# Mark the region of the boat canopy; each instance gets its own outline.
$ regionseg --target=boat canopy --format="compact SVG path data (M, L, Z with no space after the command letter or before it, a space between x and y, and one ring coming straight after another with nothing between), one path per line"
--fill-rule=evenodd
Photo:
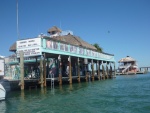
M136 60L129 56L128 56L124 58L123 58L117 62L121 63L124 62L129 62L136 61Z

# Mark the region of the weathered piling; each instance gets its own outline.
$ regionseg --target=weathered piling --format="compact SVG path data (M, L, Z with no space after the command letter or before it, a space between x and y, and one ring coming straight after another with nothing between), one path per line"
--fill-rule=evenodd
M58 56L58 61L59 73L59 85L62 85L62 66L61 55Z
M43 59L41 57L40 62L40 83L42 89L43 87Z
M80 82L80 60L81 59L77 58L77 72L78 76L77 74L78 78L78 82Z
M100 80L100 64L98 60L97 63L97 68L98 74L97 72L98 76L98 80Z
M68 59L69 65L69 83L72 84L72 68L71 61L71 57L70 55Z
M92 80L93 82L95 77L94 76L95 73L94 72L94 63L92 59Z
M106 62L106 77L108 80L109 71L108 66L108 62Z
M44 83L43 84L45 88L47 86L46 79L46 70L47 72L46 68L47 70L46 65L45 55L44 54L43 67L43 75Z
M21 81L20 84L21 90L24 90L24 55L23 51L20 51L20 77Z
M115 61L114 63L114 77L116 77L116 70L115 67L116 69L115 65Z
M106 80L105 79L105 71L104 66L102 61L102 79Z
M112 67L110 62L110 78L112 78Z

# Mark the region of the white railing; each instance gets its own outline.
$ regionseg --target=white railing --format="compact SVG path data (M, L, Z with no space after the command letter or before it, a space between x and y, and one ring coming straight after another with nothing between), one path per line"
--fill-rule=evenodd
M123 73L128 69L130 69L128 68L132 65L130 64L129 63L123 71L122 69L122 73Z

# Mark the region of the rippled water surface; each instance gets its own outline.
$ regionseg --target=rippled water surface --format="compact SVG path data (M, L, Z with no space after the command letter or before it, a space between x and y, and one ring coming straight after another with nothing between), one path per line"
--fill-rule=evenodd
M75 83L71 85L62 85L62 87L57 86L56 85L54 90L53 90L49 87L42 89L25 90L24 92L19 91L15 91L11 92L11 93L5 101L1 101L0 104L0 113L150 113L150 73L146 73L148 74L134 75L117 76L117 77L118 78L99 81L89 82Z

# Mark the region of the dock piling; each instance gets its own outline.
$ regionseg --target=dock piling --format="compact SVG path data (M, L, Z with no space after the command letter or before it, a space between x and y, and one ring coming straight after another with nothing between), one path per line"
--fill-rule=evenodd
M58 58L59 71L59 85L62 85L62 68L61 55L59 55Z
M92 81L94 81L94 73L95 75L94 70L94 63L92 58Z
M103 63L103 60L102 63L102 79L106 80L105 79L105 71Z
M71 57L70 55L68 59L69 65L69 83L72 84L72 70L71 61Z
M21 85L21 90L24 90L24 55L23 51L20 51L20 74L21 78L20 76L21 80L20 87Z
M47 84L46 83L46 68L47 70L46 65L45 55L44 55L43 68L43 72L44 82L43 86L44 85L45 88Z
M78 57L77 62L77 68L78 78L78 82L80 82L80 59Z
M98 60L97 63L97 68L98 74L97 72L98 76L98 80L100 80L100 64Z
M40 80L41 88L43 88L43 59L41 57L40 62Z
M114 77L116 77L116 72L115 65L115 61L114 63Z

